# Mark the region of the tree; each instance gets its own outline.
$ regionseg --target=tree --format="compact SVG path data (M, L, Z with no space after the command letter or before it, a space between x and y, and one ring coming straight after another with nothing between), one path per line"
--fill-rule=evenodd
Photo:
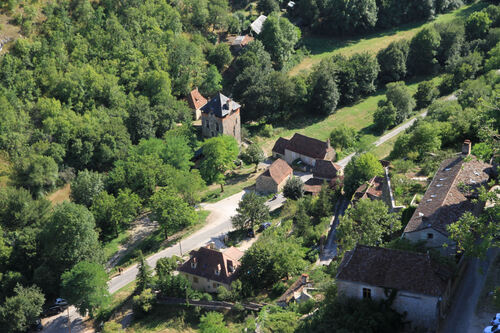
M357 134L355 129L351 127L348 127L342 124L338 127L334 128L330 134L330 138L331 144L334 148L339 149L348 149L354 147L356 143L357 139Z
M426 27L419 32L416 36L411 39L410 48L408 59L408 67L413 75L433 74L439 69L439 63L436 57L437 57L441 37L433 27Z
M102 250L98 240L98 235L95 229L95 223L92 214L83 206L67 202L56 206L52 215L42 231L41 237L42 251L41 251L46 265L51 268L51 274L58 279L64 271L68 270L81 261L96 262L101 262L103 258Z
M102 265L94 262L81 261L74 266L71 270L64 273L61 277L62 296L67 299L69 303L75 306L80 314L84 316L88 313L92 319L96 310L106 304L109 298L108 285L107 287L108 276Z
M213 95L222 90L222 77L217 69L214 65L210 65L207 69L205 74L204 79L200 87L200 90L204 95L209 96Z
M294 47L299 40L301 35L300 29L293 25L287 18L273 14L268 17L264 23L261 33L259 34L259 38L262 42L265 48L269 53L277 68L280 69L287 63L294 51Z
M39 197L46 191L53 189L55 187L58 176L58 168L57 164L52 157L33 154L28 155L30 156L24 156L16 159L14 163L13 174L14 181L16 184L29 190L34 196Z
M381 132L385 131L386 129L394 126L396 122L397 111L392 102L384 100L380 100L377 108L373 116L374 120L375 127Z
M488 15L488 13L484 11L479 11L471 14L467 19L465 23L465 32L468 40L482 39L486 36L489 30L490 26L492 22Z
M386 98L388 102L391 102L396 109L396 124L403 122L412 112L415 106L415 102L407 86L402 82L395 82L387 84Z
M211 0L208 5L209 16L208 17L208 23L212 25L213 30L217 29L221 29L226 27L228 14L230 12L228 2L227 0Z
M403 80L407 74L407 62L409 51L409 43L405 40L392 42L387 48L378 51L377 58L380 67L379 80L383 83L398 81Z
M258 11L267 15L273 12L279 12L280 9L277 0L259 0L257 3L257 9Z
M388 212L388 208L384 202L379 200L362 199L347 211L346 215L342 217L337 228L337 238L343 252L354 248L356 244L360 244L372 246L380 245L384 242L386 237L401 229L401 222L397 215Z
M155 295L152 291L151 288L148 288L143 290L140 294L133 297L133 303L134 315L138 315L137 316L146 314L151 311L155 302Z
M237 214L231 218L233 226L239 229L253 229L255 225L263 222L269 218L269 207L265 205L266 198L258 195L254 192L249 192L244 195L241 201L240 201L236 210Z
M475 216L470 212L466 212L455 222L446 227L450 235L450 239L457 243L457 252L463 252L466 256L484 259L489 248L500 246L500 207L499 190L487 192L485 188L481 188L479 192L479 200L482 202L488 202L487 206L479 216Z
M327 61L322 61L318 67L314 71L312 75L312 89L310 101L310 109L314 111L317 115L326 116L334 112L336 109L340 96L334 73L336 72L332 64Z
M221 185L221 191L223 191L223 185L225 182L225 172L229 169L234 167L234 163L239 153L238 142L232 136L223 135L207 139L202 146L202 149L204 157L200 165L200 172L204 180L208 183L217 183Z
M500 42L488 52L488 58L485 63L484 70L489 71L494 70L500 68Z
M354 156L349 162L346 166L344 171L345 179L344 186L345 190L348 195L352 195L357 188L364 182L369 180L375 176L382 175L383 171L382 165L374 155L370 153L365 153L363 154Z
M153 195L150 200L150 204L152 211L152 217L157 220L163 230L165 235L165 239L168 239L169 232L175 232L195 223L197 215L193 207L187 204L179 195L169 188L163 188Z
M207 56L207 60L212 64L216 66L219 71L222 71L226 66L230 64L233 58L230 49L229 44L225 43L219 43L214 47L210 50Z
M85 205L86 207L90 207L94 199L100 192L104 190L104 177L97 172L85 170L79 172L76 178L71 184L71 198L75 203Z
M263 161L264 161L265 157L264 153L260 146L254 143L250 145L249 145L245 152L241 156L245 163L250 164L255 164L255 168L254 172L257 172L258 164Z
M439 92L435 84L431 81L424 81L419 84L416 92L414 96L416 103L416 108L420 110L428 106L439 96Z
M24 287L18 284L14 289L15 295L6 298L0 308L0 325L7 332L24 332L28 330L33 323L39 318L42 311L42 307L45 301L45 297L39 288L35 286L28 287Z
M156 270L156 274L160 280L170 275L177 268L178 264L177 265L178 260L182 259L175 256L173 257L169 257L161 258L157 261L155 269Z
M287 180L283 189L283 195L287 198L294 200L296 200L302 197L304 192L304 184L302 180L298 177L293 177L293 176Z
M224 317L222 313L214 312L209 312L201 316L200 321L199 327L201 333L229 333L229 329L225 326Z
M332 213L331 190L330 192L329 186L325 181L321 188L319 193L314 202L312 212L313 210L313 216L319 221L321 218L330 216Z
M152 283L152 272L151 268L144 257L142 252L143 251L139 250L138 257L138 270L136 278L137 281L136 286L136 293L141 294L145 289L149 288Z

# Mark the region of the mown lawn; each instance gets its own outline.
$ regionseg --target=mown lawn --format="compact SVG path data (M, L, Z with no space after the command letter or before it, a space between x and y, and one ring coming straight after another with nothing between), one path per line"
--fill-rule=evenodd
M220 185L216 184L210 185L202 194L202 202L206 202L211 203L219 201L235 194L245 189L245 188L253 186L257 177L261 173L257 172L257 173L254 172L255 166L242 166L242 168L234 170L233 174L226 176L226 183L224 186L224 192L221 192Z
M403 39L410 39L422 29L436 23L444 23L452 21L456 19L463 19L472 13L482 9L489 4L483 2L478 3L466 6L449 13L439 15L435 20L423 23L421 22L404 25L385 31L375 33L359 38L346 39L317 36L307 36L303 38L303 42L307 49L311 52L310 56L305 58L296 66L289 71L290 75L295 75L304 70L310 70L314 64L319 63L323 58L338 54L349 56L355 53L364 52L368 52L375 53L388 46L391 42Z

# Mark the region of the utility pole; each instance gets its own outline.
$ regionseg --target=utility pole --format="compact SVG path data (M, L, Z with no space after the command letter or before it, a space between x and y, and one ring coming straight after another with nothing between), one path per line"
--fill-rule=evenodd
M179 241L180 253L180 257L182 257L182 250L181 241Z
M68 320L68 327L69 333L71 333L71 323L70 319L69 304L67 308Z

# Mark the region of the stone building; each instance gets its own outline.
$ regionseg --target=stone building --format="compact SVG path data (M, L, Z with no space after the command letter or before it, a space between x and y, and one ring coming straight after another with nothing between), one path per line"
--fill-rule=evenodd
M452 271L431 260L430 256L426 254L389 249L385 248L357 245L355 249L346 253L339 267L336 279L338 293L351 298L380 300L389 298L391 294L395 295L392 307L395 311L406 315L405 320L411 321L411 326L423 328L428 332L434 332L437 327L439 318L443 316L450 295Z
M323 141L312 138L296 133L295 133L293 137L289 140L280 137L275 144L272 150L272 156L284 158L287 163L291 165L295 160L299 159L304 163L310 166L314 167L317 160L323 160L332 161L335 157L335 151L331 146L329 140Z
M190 252L191 257L178 269L179 273L185 276L190 282L194 289L205 292L216 292L218 287L223 286L230 291L230 284L237 278L237 271L240 265L240 260L244 253L233 247L229 248L223 252L217 250L209 246L198 249L200 250Z
M234 101L220 93L214 97L205 105L201 108L202 114L201 113L202 125L202 135L208 138L220 135L229 135L234 137L239 142L241 142L241 132L240 105Z
M426 241L426 246L440 249L443 253L454 254L456 249L453 241L448 238L447 226L457 221L467 210L478 216L485 203L476 202L479 187L486 186L492 171L492 165L478 160L470 154L471 143L467 140L463 145L462 155L443 161L435 175L421 201L404 230L403 237L414 242L422 240ZM443 249L444 243L449 245Z
M198 90L198 88L195 88L195 89L191 91L187 98L188 104L192 110L193 114L193 119L196 120L200 119L201 115L201 108L207 104L207 99L201 95L201 94Z
M289 178L293 176L293 170L283 159L278 159L274 162L273 162L269 168L257 178L256 183L256 191L264 193L277 193L281 191Z

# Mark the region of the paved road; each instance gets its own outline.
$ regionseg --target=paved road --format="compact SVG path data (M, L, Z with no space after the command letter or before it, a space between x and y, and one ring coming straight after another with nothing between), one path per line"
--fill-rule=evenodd
M330 229L323 252L316 264L319 265L329 265L332 260L337 256L337 243L335 242L336 238L336 228L338 225L340 217L343 216L349 204L349 200L343 198L336 203L335 214L332 218L330 226Z
M488 268L499 249L489 249L486 260L482 261L478 259L472 259L458 288L452 301L452 305L440 332L443 333L471 333L482 332L482 329L490 324L486 321L480 323L474 313L482 289L486 279Z

